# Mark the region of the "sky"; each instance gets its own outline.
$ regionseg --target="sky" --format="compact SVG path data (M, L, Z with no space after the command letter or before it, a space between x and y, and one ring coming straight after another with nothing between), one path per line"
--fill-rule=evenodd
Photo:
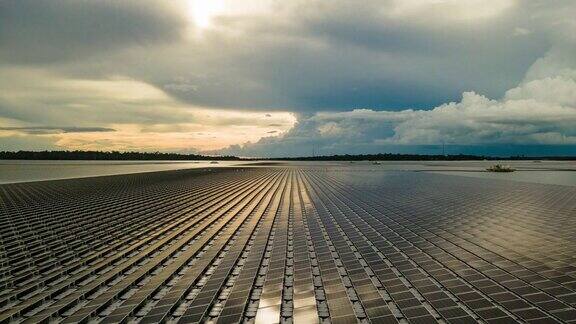
M0 150L91 150L154 151L267 157L302 156L314 154L405 153L448 154L527 155L576 155L576 2L572 0L287 0L176 0L172 1L130 0L0 0Z

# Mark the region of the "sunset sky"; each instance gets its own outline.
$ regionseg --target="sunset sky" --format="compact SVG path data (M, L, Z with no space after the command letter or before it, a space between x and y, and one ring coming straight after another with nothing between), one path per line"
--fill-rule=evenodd
M144 0L8 0L0 2L0 150L54 150L67 149L159 151L250 156L281 156L310 155L313 149L321 154L392 152L438 154L444 144L450 153L559 155L576 155L576 0L429 0L333 1L213 0L154 1Z

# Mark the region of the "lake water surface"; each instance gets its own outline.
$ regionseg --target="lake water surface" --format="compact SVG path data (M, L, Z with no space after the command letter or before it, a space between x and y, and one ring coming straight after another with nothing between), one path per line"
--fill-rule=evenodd
M39 161L17 160L0 160L0 183L9 183L74 178L124 174L160 171L209 167L224 167L237 165L247 163L243 161L218 161L218 164L211 164L210 161Z
M485 172L486 168L495 163L494 161L393 161L371 162L367 161L351 162L332 161L324 162L279 162L261 162L262 166L272 166L301 165L320 168L333 167L360 171L421 172L429 172L461 176L551 184L576 186L576 161L504 161L499 163L512 166L518 171L511 173L499 173ZM256 167L261 163L251 161L219 161L217 165L207 161L46 161L0 160L0 183L7 183L74 178L148 172L209 167L225 167L241 165Z

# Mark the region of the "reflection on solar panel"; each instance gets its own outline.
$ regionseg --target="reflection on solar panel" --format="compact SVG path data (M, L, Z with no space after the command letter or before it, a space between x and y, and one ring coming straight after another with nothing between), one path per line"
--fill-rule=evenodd
M265 167L178 171L4 185L0 186L1 247L0 322L187 323L211 321L221 323L253 322L260 323L398 323L525 323L576 322L576 188L413 172L388 172L336 167Z

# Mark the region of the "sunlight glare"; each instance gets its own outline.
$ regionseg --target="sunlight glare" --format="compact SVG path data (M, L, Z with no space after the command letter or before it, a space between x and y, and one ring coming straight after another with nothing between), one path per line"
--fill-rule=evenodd
M190 18L193 23L199 28L204 29L210 27L213 17L221 13L224 9L224 5L223 1L219 0L188 0L188 9Z

